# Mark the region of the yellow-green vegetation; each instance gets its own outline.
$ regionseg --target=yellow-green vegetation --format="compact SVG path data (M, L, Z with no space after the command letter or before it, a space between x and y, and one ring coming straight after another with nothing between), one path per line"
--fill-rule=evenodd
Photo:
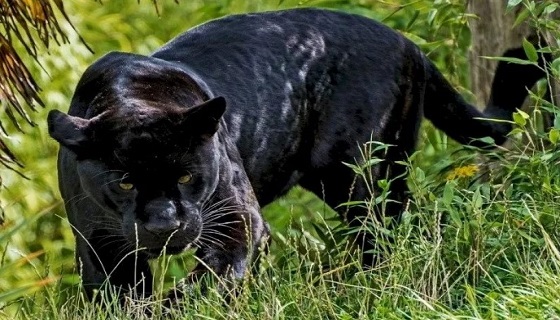
M560 317L560 256L558 224L560 186L558 182L560 154L557 147L560 124L557 120L551 130L541 130L535 124L538 113L528 112L517 115L514 141L510 150L480 151L457 146L428 124L424 125L419 150L407 164L411 197L401 223L395 231L385 230L376 225L368 226L383 239L392 237L386 259L371 270L361 270L346 235L352 234L320 200L298 188L266 208L264 213L272 228L274 245L262 262L259 274L249 275L236 296L228 301L211 284L203 295L196 285L180 308L166 315L178 319L443 319L468 318L499 319L554 319ZM147 54L184 30L210 19L233 13L281 9L300 6L322 6L361 14L377 19L402 32L419 44L450 80L468 96L466 54L469 43L468 17L464 14L466 0L427 1L287 0L268 0L158 1L157 7L150 1L94 1L64 2L70 19L94 53L89 52L69 26L65 29L71 42L40 53L39 59L43 68L36 66L32 71L43 90L40 95L48 107L31 116L38 124L38 128L24 127L25 134L13 134L6 140L25 166L20 175L8 170L1 170L2 184L0 200L5 222L0 228L0 319L134 319L152 316L157 319L165 313L160 300L166 290L194 265L189 253L179 257L163 257L153 263L158 291L153 301L128 303L123 310L115 300L102 304L88 304L80 290L80 281L74 259L74 240L58 192L56 170L56 144L48 137L45 120L47 111L53 108L67 110L74 86L87 66L108 51L117 50ZM530 1L522 0L509 3L528 7L526 17L543 28L553 22L538 18L542 11ZM541 112L557 113L555 106L541 101L542 91L531 96ZM560 79L558 60L552 64L551 77ZM378 181L381 188L391 181ZM371 201L385 201L382 196Z

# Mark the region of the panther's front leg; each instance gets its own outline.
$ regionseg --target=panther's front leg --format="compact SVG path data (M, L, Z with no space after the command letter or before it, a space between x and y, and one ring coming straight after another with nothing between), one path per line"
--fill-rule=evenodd
M96 296L95 292L100 289L109 289L108 293L117 293L121 302L125 295L130 295L134 299L151 297L152 292L152 274L148 262L148 257L143 251L139 250L133 253L126 249L130 246L125 239L119 239L116 235L111 235L103 230L97 230L92 233L91 238L87 241L81 238L77 238L77 262L82 278L83 285L88 298L91 300L100 302L102 297Z
M217 132L221 142L214 153L220 155L219 174L219 181L213 193L201 207L200 214L202 225L200 235L194 244L198 246L197 256L200 262L189 276L170 295L171 301L182 297L185 289L205 275L210 273L221 278L220 283L226 284L224 289L229 290L244 277L249 268L251 268L259 253L265 249L269 238L269 229L260 212L260 207L236 146L229 138L225 130Z
M261 215L258 207L247 210L234 211L225 219L212 227L203 228L199 245L200 247L196 253L199 262L193 271L174 288L168 296L171 301L179 301L187 295L192 285L199 282L203 277L216 276L220 278L218 282L218 290L228 294L240 282L251 268L256 266L259 254L266 249L269 237L269 230Z

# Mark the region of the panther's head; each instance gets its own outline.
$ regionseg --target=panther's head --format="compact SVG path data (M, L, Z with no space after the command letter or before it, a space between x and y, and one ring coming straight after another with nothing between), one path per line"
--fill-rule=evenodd
M218 209L211 202L219 182L220 156L216 135L226 104L223 97L205 99L188 89L193 83L178 83L182 78L181 71L173 78L169 69L159 76L152 66L137 63L134 67L128 66L116 76L96 88L98 93L88 103L87 112L82 115L70 115L54 110L50 112L48 118L49 134L65 148L76 154L77 172L83 192L115 223L115 227L130 243L146 249L149 253L158 254L164 246L169 253L178 252L198 241L203 232L205 220L211 219L212 211ZM73 102L85 101L78 89ZM96 81L83 81L82 86L92 85ZM124 68L115 64L114 68Z

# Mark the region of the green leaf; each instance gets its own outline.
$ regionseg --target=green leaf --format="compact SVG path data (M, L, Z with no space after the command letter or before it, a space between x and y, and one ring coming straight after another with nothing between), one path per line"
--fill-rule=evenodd
M548 82L546 78L545 78L538 80L536 86L537 92L537 96L542 99L546 93L547 91L548 86Z
M314 223L311 224L320 240L321 240L326 243L329 242L330 238L330 236L329 236L324 232L322 227Z
M525 8L519 13L516 19L512 28L514 28L520 24L524 21L529 17L530 11Z
M551 143L556 144L558 141L560 137L560 132L558 129L554 128L550 130L548 134L548 137L551 142Z
M438 10L436 9L431 9L428 14L427 20L429 25L432 25L437 14Z
M450 210L449 213L452 221L457 227L461 227L463 224L460 214L457 210Z
M478 139L478 140L488 145L493 145L495 144L495 140L491 137L485 137Z
M555 3L547 5L543 11L544 14L548 14L552 13L557 10L560 6L559 4Z
M419 46L423 45L427 43L427 40L419 36L412 33L406 32L402 32L402 34L410 40L414 42L415 44Z
M551 153L546 153L544 154L540 157L541 162L542 161L545 162L549 160L553 157L553 154Z
M527 121L526 120L522 115L518 113L514 113L513 115L513 119L515 123L519 126L523 127L525 126Z
M483 58L491 60L503 61L517 64L526 65L533 65L537 66L539 65L535 62L534 62L527 60L517 58L507 57L498 57L482 56L482 58Z
M526 232L518 229L517 231L519 234L519 235L533 243L538 244L540 243L540 240L530 235Z
M551 65L550 66L551 69L557 76L560 75L560 57L552 61Z
M344 162L341 162L345 165L350 168L355 172L353 173L360 174L362 172L361 168L359 166L352 164Z
M555 111L553 123L554 128L559 129L560 131L560 113L556 112Z
M443 193L443 197L442 199L444 204L449 205L451 205L453 198L454 193L454 189L455 185L450 182L447 182L445 185Z
M523 1L521 0L508 0L507 6L508 8L509 9L518 5Z
M377 184L380 189L385 190L388 188L389 184L387 180L385 179L379 179L381 180L377 180Z
M425 180L425 174L423 170L419 167L416 167L414 176L416 181L421 182Z
M533 45L533 44L528 41L525 39L524 38L522 44L526 55L530 61L535 62L538 60L538 55L537 51Z
M474 209L478 209L482 207L483 201L483 199L480 193L480 190L478 189L477 188L473 195L472 200L472 205Z
M411 19L409 21L405 29L405 30L409 31L414 23L418 17L420 12L419 10L415 10L413 15Z
M437 200L439 198L435 196L435 193L434 195L431 191L428 195L429 200L432 201L432 202Z
M518 110L517 113L519 113L524 119L528 119L530 118L529 114L528 114L522 110Z
M360 200L358 201L350 201L342 203L335 207L338 208L348 206L352 207L353 206L363 206L365 205L365 201Z
M369 159L361 166L364 168L366 168L371 167L380 163L384 161L383 159L375 158L371 159Z

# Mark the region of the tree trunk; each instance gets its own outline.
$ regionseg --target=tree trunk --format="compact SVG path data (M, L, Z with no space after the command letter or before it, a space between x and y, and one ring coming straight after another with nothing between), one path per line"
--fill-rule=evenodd
M471 48L469 54L471 89L476 98L475 104L481 107L485 105L489 100L491 92L491 86L498 61L482 58L484 56L501 56L509 49L522 46L522 40L531 36L534 32L525 22L516 27L512 28L518 12L521 6L517 6L518 11L513 11L506 14L506 7L507 1L493 1L469 0L467 6L467 11L472 14L475 14L478 18L473 19L469 22L471 31Z

